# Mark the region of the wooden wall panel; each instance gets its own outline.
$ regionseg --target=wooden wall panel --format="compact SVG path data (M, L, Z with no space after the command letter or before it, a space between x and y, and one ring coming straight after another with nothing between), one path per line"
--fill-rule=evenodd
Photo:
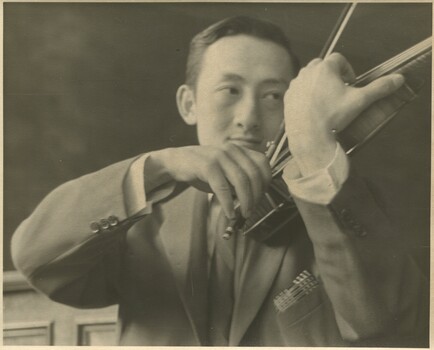
M117 345L116 332L116 319L110 318L96 317L98 318L89 318L85 319L81 318L77 320L76 329L76 341L75 345L93 346L108 345Z
M4 324L3 335L3 345L53 345L52 341L53 337L52 331L53 327L53 322L21 322L19 323L14 323Z
M17 272L4 272L3 316L3 329L4 345L114 345L116 341L115 327L117 316L117 306L98 309L89 309L83 310L70 307L51 301L45 296L33 290Z

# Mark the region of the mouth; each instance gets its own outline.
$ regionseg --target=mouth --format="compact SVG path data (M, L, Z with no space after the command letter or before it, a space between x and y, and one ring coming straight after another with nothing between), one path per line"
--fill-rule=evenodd
M256 138L242 137L231 137L228 141L239 146L254 150L260 150L262 144L262 140Z

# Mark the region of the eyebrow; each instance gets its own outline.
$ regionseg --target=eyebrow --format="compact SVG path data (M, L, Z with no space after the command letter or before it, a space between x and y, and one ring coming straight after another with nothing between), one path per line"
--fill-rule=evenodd
M282 79L270 78L261 82L261 84L282 84L286 86L290 85L289 84L289 81L285 79Z
M237 74L233 73L224 73L222 79L220 80L227 81L245 81L245 79L241 76Z
M261 85L272 84L282 84L286 86L290 85L289 84L289 81L285 79L275 78L269 78L260 82ZM224 81L235 81L244 82L245 78L237 74L233 73L224 73L222 79Z

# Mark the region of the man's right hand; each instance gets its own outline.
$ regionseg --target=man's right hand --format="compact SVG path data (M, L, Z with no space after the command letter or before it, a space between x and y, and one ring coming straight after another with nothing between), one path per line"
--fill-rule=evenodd
M175 148L169 148L153 152L147 162L147 166L149 171L146 177L158 174L158 179L154 179L154 183L170 181L185 182L204 192L213 192L217 197L226 216L230 219L235 218L234 201L234 195L239 200L242 216L247 218L262 197L271 179L271 170L267 159L264 154L230 143L219 146L190 146Z

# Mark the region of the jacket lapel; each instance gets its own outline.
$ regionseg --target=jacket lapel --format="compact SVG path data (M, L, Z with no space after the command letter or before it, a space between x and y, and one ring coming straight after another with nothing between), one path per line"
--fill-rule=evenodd
M208 207L208 194L189 188L175 198L163 205L162 211L164 219L160 233L176 282L181 299L198 341L202 345L206 343L207 325L207 258L206 227Z
M206 345L207 327L207 244L206 226L208 211L208 194L189 188L175 198L163 205L162 212L164 218L160 233L176 282L180 296L197 338L199 344ZM268 246L255 240L245 238L246 247L236 292L236 297L228 345L237 346L258 312L273 282L282 262L287 246Z
M283 246L271 247L257 241L245 238L246 252L240 274L239 282L239 286L236 291L236 298L232 320L229 342L229 346L237 346L258 312L270 288L283 260L283 257L287 249L286 245Z

